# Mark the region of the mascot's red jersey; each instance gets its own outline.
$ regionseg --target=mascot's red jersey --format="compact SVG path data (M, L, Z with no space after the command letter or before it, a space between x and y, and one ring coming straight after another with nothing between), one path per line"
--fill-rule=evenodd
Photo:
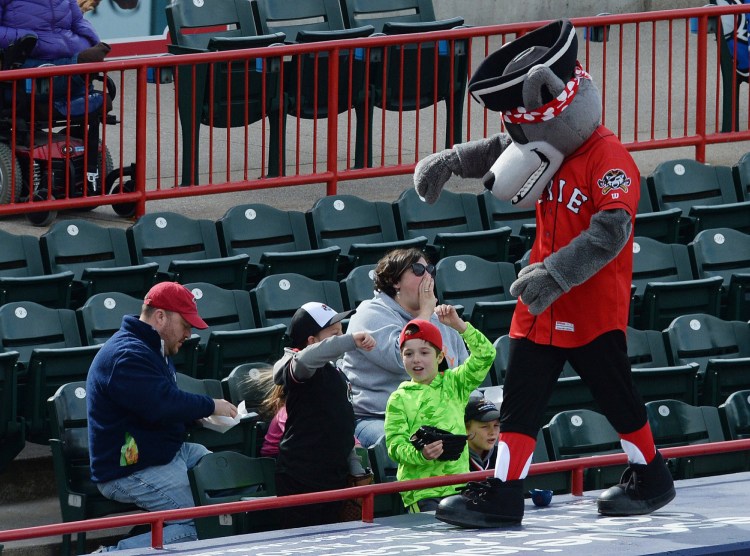
M530 263L539 262L566 245L588 227L592 216L601 210L624 209L630 213L634 222L640 194L640 174L635 162L616 136L605 127L600 126L576 152L566 158L538 202L536 209L536 237L530 256ZM631 291L633 233L629 241L616 257L587 281L564 294L540 315L533 316L519 298L509 334L514 338L526 338L537 343L567 348L585 345L604 332L616 329L625 330L628 322Z

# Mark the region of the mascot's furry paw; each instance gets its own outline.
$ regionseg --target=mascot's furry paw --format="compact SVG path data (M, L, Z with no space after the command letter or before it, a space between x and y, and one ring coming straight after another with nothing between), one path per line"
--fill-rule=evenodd
M537 262L525 267L519 272L517 280L512 283L510 289L510 294L521 298L522 302L528 306L530 313L536 315L540 314L562 294L563 290L557 282L541 262Z
M435 153L430 155L420 160L415 169L414 176L414 182L415 188L419 196L423 198L428 204L434 204L438 199L445 184L453 174L453 168L459 165L457 153L454 150L450 149Z

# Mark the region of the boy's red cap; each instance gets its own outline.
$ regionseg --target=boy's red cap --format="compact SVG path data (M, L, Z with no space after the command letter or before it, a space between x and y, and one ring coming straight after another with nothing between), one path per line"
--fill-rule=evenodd
M199 329L205 329L209 327L199 315L195 298L192 292L184 286L176 282L160 282L152 287L146 295L143 304L168 311L177 312L193 327Z
M421 339L426 341L434 346L441 352L443 348L442 336L439 329L435 325L428 321L420 319L413 319L406 324L402 330L399 339L399 348L402 347L405 341L413 339Z

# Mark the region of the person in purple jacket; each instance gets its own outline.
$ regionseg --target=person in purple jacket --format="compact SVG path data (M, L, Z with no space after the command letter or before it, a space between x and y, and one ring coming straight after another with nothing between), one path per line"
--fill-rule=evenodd
M86 390L91 476L104 497L126 503L133 503L146 511L167 510L194 506L187 473L209 450L198 444L184 442L185 424L211 415L235 417L238 409L228 401L185 392L178 388L172 357L190 336L193 327L202 329L208 327L199 315L193 294L177 282L162 282L152 287L145 297L140 315L124 316L121 327L102 347L94 359L87 375ZM198 539L192 519L166 523L163 532L165 544ZM99 551L107 551L151 546L150 532L121 540L116 547L102 547Z
M29 67L37 66L41 63L52 63L101 62L111 48L102 42L90 22L84 18L76 0L0 0L0 49L4 49L27 35L36 35L37 43L30 55Z

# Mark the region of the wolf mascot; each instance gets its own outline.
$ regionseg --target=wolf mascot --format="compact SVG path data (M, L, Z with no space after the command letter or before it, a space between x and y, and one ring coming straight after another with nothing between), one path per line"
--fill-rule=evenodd
M499 449L494 478L468 484L462 493L442 500L436 512L437 519L464 527L493 527L521 522L524 511L523 480L527 474L544 410L565 362L570 361L619 435L630 464L619 484L604 491L597 501L599 514L611 516L647 514L669 503L676 493L666 464L655 447L642 399L632 383L625 338L631 290L633 224L639 197L640 177L636 164L614 134L600 124L602 102L595 86L577 61L577 35L570 21L558 20L506 44L483 61L470 81L469 91L480 104L503 115L507 133L462 144L424 158L417 166L414 179L417 192L429 203L435 203L445 182L454 174L463 178L480 178L493 195L521 207L536 206L537 230L529 265L520 271L510 290L519 300L510 329L511 343L501 411Z

